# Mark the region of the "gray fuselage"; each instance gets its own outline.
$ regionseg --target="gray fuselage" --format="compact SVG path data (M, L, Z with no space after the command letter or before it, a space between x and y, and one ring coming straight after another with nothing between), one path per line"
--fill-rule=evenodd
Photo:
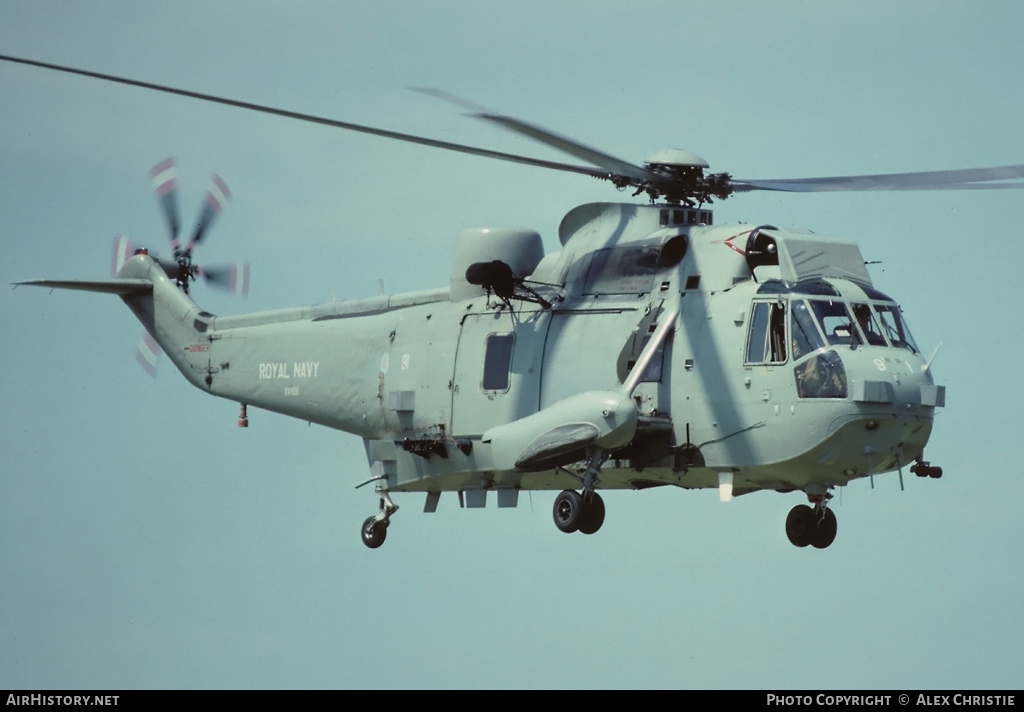
M434 492L572 488L577 482L561 461L545 468L510 466L490 437L508 437L516 453L531 445L503 435L502 426L547 412L558 425L590 421L570 409L577 393L618 393L661 319L675 319L630 393L640 418L628 443L616 447L600 474L600 488L639 488L663 484L716 488L728 472L735 492L825 488L897 468L921 455L943 396L892 301L872 288L855 245L834 239L749 226L710 226L710 212L652 206L593 204L572 210L561 224L562 252L527 259L529 284L551 307L532 301L502 300L463 279L467 260L480 261L489 255L476 231L459 244L450 288L229 317L207 315L146 255L129 259L119 277L152 280L154 294L123 296L189 381L213 395L349 432L364 438L371 470L386 489ZM779 251L778 263L752 266L750 241L759 229ZM685 238L682 259L665 260L665 246L674 238Z

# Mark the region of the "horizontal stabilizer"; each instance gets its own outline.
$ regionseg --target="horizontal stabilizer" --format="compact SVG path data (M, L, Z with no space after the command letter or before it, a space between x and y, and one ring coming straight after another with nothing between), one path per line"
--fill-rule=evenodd
M53 289L65 289L123 295L121 296L151 294L153 290L153 284L150 280L142 279L122 278L120 279L98 280L93 281L87 280L31 280L15 283L15 286L27 285L32 286L47 287Z

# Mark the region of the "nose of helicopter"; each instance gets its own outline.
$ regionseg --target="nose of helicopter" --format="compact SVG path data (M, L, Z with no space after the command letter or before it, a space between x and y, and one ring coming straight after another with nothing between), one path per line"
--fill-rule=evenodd
M850 354L847 360L851 378L851 398L856 403L895 407L897 414L923 415L931 418L934 408L944 406L945 387L935 385L928 363L918 354L891 349L877 350L864 348Z
M849 378L849 404L852 408L831 422L826 440L819 454L819 463L840 470L847 480L902 468L920 458L930 435L936 407L944 406L946 387L935 385L928 365L920 355L910 352L896 353L891 349L874 349L862 348L844 356Z

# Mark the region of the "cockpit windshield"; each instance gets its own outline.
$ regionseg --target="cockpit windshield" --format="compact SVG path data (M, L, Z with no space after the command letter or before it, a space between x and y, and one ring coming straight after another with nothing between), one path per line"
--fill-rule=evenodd
M782 296L786 291L782 289L765 290L765 284L758 294L779 294L771 301L756 299L753 304L745 360L747 364L769 364L801 359L810 354L832 346L847 346L854 348L864 345L907 349L916 354L919 350L903 318L900 308L887 297L873 289L863 291L870 302L844 301L839 294L825 295L822 289L808 290L806 296L795 292L800 285L793 287L788 300Z
M878 346L886 346L887 342L880 329L878 319L872 311L871 307L866 304L855 304L851 304L853 313L860 328L867 340L867 344Z
M796 300L791 303L791 329L792 351L794 359L798 359L805 355L824 347L825 343L819 332L812 314L805 300Z
M793 353L795 358L827 345L848 345L854 347L864 344L875 346L890 346L907 349L915 353L920 353L896 304L879 304L847 303L836 300L809 299L791 301L791 337Z
M854 324L847 305L845 303L836 301L812 300L810 303L818 324L822 327L824 335L830 345L850 345L855 346L862 343Z
M879 304L875 307L883 326L884 331L894 347L910 349L913 353L919 353L919 349L914 341L898 307L894 304Z
M846 398L848 394L847 375L841 354L844 346L852 350L864 346L903 348L919 354L898 306L874 288L861 286L863 293L856 296L862 301L846 301L836 288L827 281L789 285L779 281L762 285L752 305L745 361L748 366L792 363L799 398Z

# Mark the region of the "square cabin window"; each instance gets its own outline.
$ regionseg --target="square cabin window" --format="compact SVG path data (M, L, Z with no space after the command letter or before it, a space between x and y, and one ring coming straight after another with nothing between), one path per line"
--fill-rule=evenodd
M507 391L510 384L510 370L515 334L508 334L490 334L487 338L483 378L483 390L488 391Z

